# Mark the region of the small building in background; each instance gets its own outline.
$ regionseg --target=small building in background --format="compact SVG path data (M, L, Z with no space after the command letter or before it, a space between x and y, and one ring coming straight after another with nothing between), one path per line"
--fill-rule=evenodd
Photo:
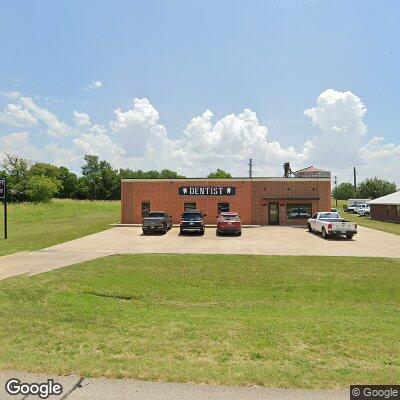
M371 208L371 218L378 220L395 222L400 223L400 190L391 194L377 198L368 202Z

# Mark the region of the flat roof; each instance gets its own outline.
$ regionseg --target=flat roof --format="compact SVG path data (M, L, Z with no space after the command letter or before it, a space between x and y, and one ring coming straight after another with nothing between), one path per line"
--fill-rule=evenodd
M285 181L289 182L298 181L331 181L331 177L287 177L289 178L281 177L258 177L254 178L242 177L236 177L232 178L178 178L168 179L170 178L162 179L161 178L153 179L146 178L146 179L141 178L135 179L136 178L128 179L121 179L121 182L180 182L182 183L194 181L215 182L221 182L254 181Z

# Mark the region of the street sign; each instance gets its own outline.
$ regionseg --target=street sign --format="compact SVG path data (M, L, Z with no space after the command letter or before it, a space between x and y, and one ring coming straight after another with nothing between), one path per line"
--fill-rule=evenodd
M6 183L5 178L0 178L0 199L5 199L6 195Z

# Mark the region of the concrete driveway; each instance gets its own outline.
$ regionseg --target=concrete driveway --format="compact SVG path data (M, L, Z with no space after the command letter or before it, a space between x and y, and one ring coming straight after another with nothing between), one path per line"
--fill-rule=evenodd
M194 253L227 254L282 255L310 255L385 257L400 258L400 236L387 233L359 226L359 232L351 241L344 238L333 238L326 240L315 234L308 233L304 227L266 226L268 227L244 228L241 237L231 236L215 236L215 228L207 228L205 236L187 235L179 235L179 231L176 227L172 229L165 235L156 234L144 237L139 227L116 227L108 230L34 252L24 252L11 255L0 258L0 279L22 274L32 275L76 263L114 254L143 253Z

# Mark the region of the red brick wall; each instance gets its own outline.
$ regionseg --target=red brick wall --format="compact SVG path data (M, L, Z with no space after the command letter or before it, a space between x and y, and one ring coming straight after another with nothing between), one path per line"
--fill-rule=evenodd
M268 224L268 205L270 202L275 203L279 203L279 223L282 225L290 224L294 225L298 224L305 225L305 220L286 220L286 204L311 204L312 209L312 213L319 211L329 211L331 207L331 185L330 181L314 180L296 180L292 178L289 180L277 180L253 181L253 203L254 207L253 218L253 223L264 225Z
M397 209L397 205L388 205L390 206L385 205L371 204L371 218L373 219L386 221L399 222L400 224L400 214Z
M206 223L215 223L217 214L217 202L230 202L230 211L238 211L244 224L268 224L268 202L271 201L280 203L280 224L304 224L305 220L286 220L285 203L312 203L312 212L330 210L331 194L330 181L314 180L303 180L291 178L286 180L281 179L261 180L246 180L234 179L227 181L193 180L187 179L179 181L162 180L134 181L123 181L121 187L121 223L141 223L142 219L141 212L141 202L150 202L152 210L164 210L173 216L173 223L179 223L181 214L184 209L184 203L195 202L197 208L207 214ZM236 186L236 195L230 196L180 196L177 189L182 186ZM319 198L312 200L287 200L288 197Z

